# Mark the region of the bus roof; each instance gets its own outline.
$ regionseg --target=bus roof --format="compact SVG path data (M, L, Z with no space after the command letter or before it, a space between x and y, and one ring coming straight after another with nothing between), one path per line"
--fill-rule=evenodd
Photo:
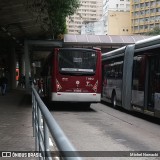
M135 52L137 52L141 51L155 48L160 47L160 35L157 35L159 36L155 36L144 40L139 41L135 43Z
M119 48L109 52L105 53L102 54L102 60L113 58L119 57L124 55L124 54L126 47L126 46Z
M160 48L160 35L157 35L159 36L155 36L144 40L139 41L135 43L135 52L138 52L147 50L156 48ZM102 54L102 60L104 60L118 57L123 56L124 56L125 50L127 46L126 46L119 48L109 52L105 53Z
M57 48L60 50L80 50L91 51L95 51L97 49L93 49L83 48Z

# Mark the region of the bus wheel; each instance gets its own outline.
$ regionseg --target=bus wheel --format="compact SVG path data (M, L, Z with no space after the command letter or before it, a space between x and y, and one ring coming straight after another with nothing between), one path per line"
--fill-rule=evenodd
M113 93L112 96L112 107L115 108L117 107L117 104L116 93Z

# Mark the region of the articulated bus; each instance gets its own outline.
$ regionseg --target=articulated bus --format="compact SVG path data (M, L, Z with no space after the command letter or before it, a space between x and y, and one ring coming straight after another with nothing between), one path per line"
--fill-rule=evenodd
M102 54L102 77L103 81L102 88L102 101L106 101L111 103L113 107L121 106L127 110L133 110L156 117L160 117L160 36L156 36L136 43L135 44L126 46L107 53Z
M56 102L80 102L90 107L90 103L95 102L100 102L101 100L101 88L102 86L101 81L102 77L101 72L102 74L101 67L102 67L101 60L101 50L97 48L96 49L74 48L55 48L53 52L47 57L45 64L43 68L42 75L44 83L44 92L45 98L46 96L49 101Z

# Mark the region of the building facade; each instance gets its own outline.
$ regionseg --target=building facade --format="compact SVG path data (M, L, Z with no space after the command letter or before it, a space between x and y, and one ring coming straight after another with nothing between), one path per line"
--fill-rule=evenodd
M127 21L128 23L130 20L130 0L103 0L103 13L104 29L104 33L109 35L111 34L115 34L119 35L124 34L120 31L122 30L123 32L124 28L126 32L124 32L125 36L126 34L130 34L131 27L127 25L127 27L126 28L122 23ZM118 26L117 23L118 23L122 24L123 25L122 26L118 24ZM113 25L113 26L111 25L112 23ZM115 30L116 32L116 33L114 32ZM113 13L114 12L116 13ZM122 19L122 22L121 21Z
M89 21L90 22L94 22L100 20L101 16L102 18L103 1L104 0L80 0L81 5L77 11L74 15L67 18L67 28L68 34L80 34L81 32L81 28L84 23Z
M99 21L95 22L87 22L82 25L81 30L81 34L94 35L104 35L104 26L103 28L104 24L102 20Z
M116 11L108 11L108 29L107 31L108 35L131 35L131 29L130 12L126 11L128 12Z
M154 28L156 27L160 27L160 0L131 0L131 25L132 33L135 34L144 34L150 31Z

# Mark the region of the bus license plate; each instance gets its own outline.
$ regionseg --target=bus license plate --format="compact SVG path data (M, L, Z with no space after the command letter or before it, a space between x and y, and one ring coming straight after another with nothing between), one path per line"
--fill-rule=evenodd
M81 92L81 89L74 89L74 92Z

